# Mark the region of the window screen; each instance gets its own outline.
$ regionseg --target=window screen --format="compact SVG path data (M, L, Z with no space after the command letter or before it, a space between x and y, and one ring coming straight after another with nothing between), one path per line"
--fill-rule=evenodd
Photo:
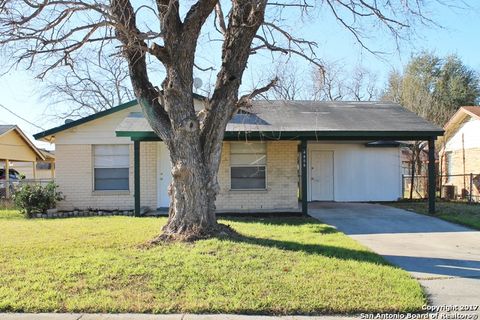
M266 189L266 143L231 143L231 189Z
M129 150L129 145L94 145L94 190L129 190L129 165L130 161Z

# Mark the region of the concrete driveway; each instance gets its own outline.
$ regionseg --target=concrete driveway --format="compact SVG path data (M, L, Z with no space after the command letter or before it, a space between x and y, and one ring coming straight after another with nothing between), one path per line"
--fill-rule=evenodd
M438 219L383 205L362 203L319 203L310 203L309 210L310 215L338 229L384 257L388 261L410 272L421 284L429 295L431 305L480 305L480 231L476 231Z

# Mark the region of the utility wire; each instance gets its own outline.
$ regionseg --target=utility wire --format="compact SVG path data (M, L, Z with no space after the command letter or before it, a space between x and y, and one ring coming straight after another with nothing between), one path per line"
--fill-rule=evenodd
M33 123L19 115L12 111L6 107L4 105L0 104L0 107L4 109L13 115L24 121L29 124L43 131L45 130L45 129Z

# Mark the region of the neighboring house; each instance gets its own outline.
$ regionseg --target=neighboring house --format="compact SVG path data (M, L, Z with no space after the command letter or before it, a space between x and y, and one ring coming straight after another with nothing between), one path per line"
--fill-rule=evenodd
M29 163L23 162L13 162L11 167L15 169L19 172L28 180L53 180L55 177L55 160L54 151L47 150L43 149L38 149L44 156L46 160L37 160L35 164L35 170L33 165Z
M19 176L15 170L11 166L12 162L22 162L26 164L35 171L35 164L39 161L44 161L46 156L34 145L18 126L14 125L0 125L0 197L9 197L11 191L13 191L13 180L19 180Z
M459 109L445 125L445 135L442 141L442 148L440 152L440 157L441 171L444 176L441 184L446 185L454 186L456 196L465 198L469 196L471 191L472 196L478 201L480 194L480 107L476 106L467 106ZM472 192L470 189L470 177L472 177Z
M412 154L412 150L408 145L414 142L403 142L401 148L401 167L402 167L401 171L403 175L408 176L412 175L412 161L413 163ZM419 160L415 168L415 175L426 175L428 167L428 149L422 149L420 153Z
M251 108L239 111L228 124L218 177L221 189L216 202L218 211L307 211L307 201L392 201L401 197L401 172L399 144L391 141L398 140L433 140L444 132L397 104L378 102L254 101ZM55 143L56 165L56 180L67 199L59 204L60 209L85 208L108 209L134 209L139 212L140 205L154 209L168 207L169 199L167 191L171 178L168 150L148 124L135 100L116 107L37 134L34 138ZM197 110L203 109L203 100L195 99ZM298 194L305 194L300 208ZM133 173L139 165L139 176Z
M414 198L424 198L428 196L428 147L426 142L421 146L420 154L413 159L413 153L412 148L415 142L413 141L406 142L402 142L401 152L402 174L403 182L404 198L410 198L410 194ZM412 174L412 164L415 163L414 178L414 186L413 191L411 194ZM436 171L438 168L438 161L437 154L435 154Z

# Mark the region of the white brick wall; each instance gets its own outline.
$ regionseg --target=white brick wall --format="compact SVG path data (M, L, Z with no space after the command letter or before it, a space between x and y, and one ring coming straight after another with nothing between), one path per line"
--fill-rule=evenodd
M297 141L272 141L267 143L267 191L230 191L230 143L225 141L219 173L220 193L217 198L217 210L222 211L242 210L297 209L298 205L297 195L298 187L297 158ZM58 207L62 210L69 210L74 208L83 209L91 208L96 209L133 209L134 204L133 163L133 145L130 145L130 191L120 192L94 192L93 187L93 172L92 145L86 144L58 144L56 148L56 180L62 192L67 196L66 200L59 203ZM157 209L157 142L142 142L140 151L141 157L141 205Z
M133 197L134 193L133 168L133 145L130 145L130 172L129 191L93 191L93 163L92 152L93 146L88 144L60 144L56 146L56 155L58 159L56 163L56 182L59 186L60 191L66 195L66 199L58 204L59 210L69 210L74 208L83 209L91 208L94 209L133 209L134 204ZM156 157L157 143L153 142L146 142L141 144L141 174L143 179L141 179L141 194L142 206L149 206L156 209Z
M267 144L267 190L258 190L246 191L230 190L230 142L224 142L221 165L219 171L219 182L221 189L216 201L217 210L221 211L244 210L253 210L258 209L262 210L277 209L298 209L298 173L297 169L298 151L298 141L269 141Z

